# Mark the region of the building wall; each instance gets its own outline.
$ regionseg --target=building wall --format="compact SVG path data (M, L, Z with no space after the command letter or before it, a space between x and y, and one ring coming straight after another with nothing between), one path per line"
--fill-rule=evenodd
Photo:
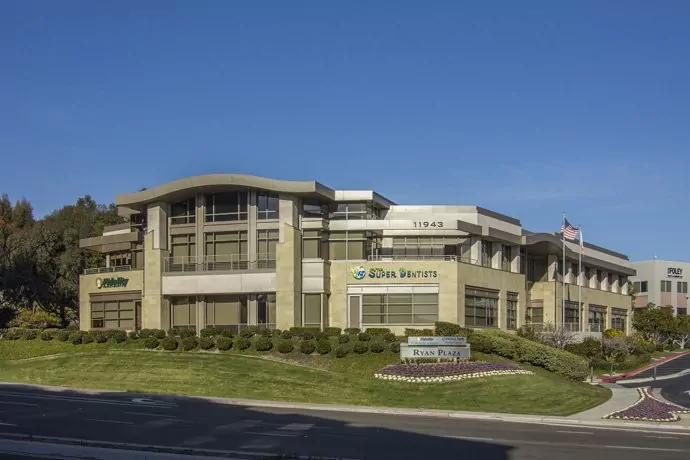
M138 294L143 297L144 277L144 270L134 270L122 272L106 273L86 275L81 275L79 279L79 298L80 330L91 330L91 302L92 296L109 296L114 299L119 295L129 295ZM124 278L128 280L126 287L98 288L97 280L103 280L109 278Z
M637 276L631 277L631 282L639 282L646 281L648 288L647 292L639 292L636 297L635 304L636 307L643 307L650 303L661 306L672 306L676 312L678 308L687 308L688 302L688 293L683 292L679 292L679 283L690 283L690 263L686 262L659 260L635 262L631 265L637 270ZM671 281L671 292L661 292L661 286L662 281Z

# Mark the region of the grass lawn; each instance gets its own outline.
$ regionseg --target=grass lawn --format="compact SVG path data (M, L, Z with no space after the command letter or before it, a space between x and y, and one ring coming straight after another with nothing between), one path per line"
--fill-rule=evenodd
M296 352L286 355L249 351L209 352L168 352L140 350L137 343L72 345L58 342L0 340L0 380L5 381L88 388L273 400L477 411L551 415L569 415L601 404L611 396L608 389L566 380L540 369L532 369L537 375L504 376L438 384L421 385L377 380L372 376L375 371L398 360L394 353L352 355L339 359L331 355L307 357ZM29 360L23 358L57 354L61 355Z

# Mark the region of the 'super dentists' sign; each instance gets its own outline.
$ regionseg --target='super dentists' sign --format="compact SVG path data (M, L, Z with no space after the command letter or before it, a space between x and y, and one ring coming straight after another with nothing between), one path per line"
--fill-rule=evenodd
M437 278L439 273L435 270L420 270L410 269L406 267L401 267L396 270L391 270L378 267L369 268L368 270L361 266L354 266L351 270L353 278L357 280L362 280L366 278L373 279L381 278L396 279L432 278Z

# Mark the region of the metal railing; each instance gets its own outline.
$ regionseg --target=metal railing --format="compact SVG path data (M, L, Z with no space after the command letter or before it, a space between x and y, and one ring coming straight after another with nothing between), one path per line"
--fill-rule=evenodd
M269 258L269 255L265 255L259 254L255 260L248 260L247 256L241 255L222 255L197 257L193 256L177 257L169 257L164 259L164 272L168 273L187 272L224 271L240 271L262 269L276 269L276 262L275 258Z
M606 328L604 323L602 322L592 322L587 325L587 329L586 332L603 332Z
M450 261L489 268L496 270L510 272L510 266L501 265L501 267L495 267L491 266L490 260L474 259L466 256L450 255L402 255L390 254L388 255L369 255L367 258L368 261L426 261Z
M536 332L542 333L548 333L556 329L563 327L566 331L571 332L581 332L581 325L578 323L566 323L564 324L560 323L556 324L552 323L541 323L526 323L525 326L529 327Z
M102 267L85 269L83 273L85 275L105 273L121 272L133 270L131 265L122 265L120 266Z

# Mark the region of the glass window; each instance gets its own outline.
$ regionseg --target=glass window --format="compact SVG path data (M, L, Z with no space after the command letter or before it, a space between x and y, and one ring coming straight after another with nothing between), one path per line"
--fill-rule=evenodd
M196 329L196 297L184 296L175 296L170 298L170 312L171 324L173 328L183 328Z
M275 261L276 259L276 250L279 239L279 230L257 230L257 256L258 260Z
M679 281L677 284L677 293L686 294L688 293L688 283Z
M661 280L661 292L671 292L672 284L672 282L670 281Z
M565 306L565 328L572 332L579 332L581 328L580 317L580 307L577 302L570 301L566 301Z
M626 328L627 314L626 310L622 309L612 308L611 323L611 328L620 331L625 332Z
M328 259L328 243L327 234L319 230L303 230L303 258L308 259L312 258L323 259Z
M362 323L368 325L429 325L438 320L438 294L412 294L408 293L402 294L392 293L390 294L366 294L362 296Z
M518 299L518 294L509 292L508 291L506 299L506 325L507 329L513 330L517 328L517 321Z
M247 210L247 206L248 196L246 192L237 191L235 192L225 192L205 195L205 222L212 222L245 221L248 215Z
M361 232L350 231L346 232L331 232L328 244L329 250L329 255L331 260L365 260L370 256L377 254L381 244L381 238L377 235L371 232Z
M279 200L278 195L261 192L257 195L257 199L258 213L257 218L260 220L275 219L279 219Z
M328 210L328 205L311 200L304 200L302 206L303 216L306 218L327 218L329 213Z
M647 281L637 281L633 283L633 284L635 291L635 292L639 293L648 292L647 289L648 289L648 285Z
M532 324L537 324L541 325L543 322L543 300L535 300L537 299L531 301L527 309L526 322Z
M467 286L465 294L465 327L497 327L498 299L498 292L468 287Z
M679 316L683 316L687 315L687 308L677 308L677 315Z
M207 296L205 308L206 310L206 326L216 326L237 333L246 327L248 323L248 296L244 295L218 295L216 296Z
M257 296L257 324L274 330L276 326L276 294L262 294Z
M195 198L190 198L171 205L171 225L182 224L192 224L196 222L196 202Z
M376 219L378 218L378 212L371 203L365 203L339 203L331 206L329 216L333 220L353 220Z
M135 315L134 300L123 300L119 301L91 302L91 327L95 329L101 328L114 329L122 329L133 330L135 327Z
M480 262L482 266L491 267L491 260L492 244L490 241L482 240L481 243L481 258Z
M465 240L461 243L459 237L440 237L418 236L407 236L403 237L394 237L392 251L393 256L398 259L406 259L415 260L428 258L430 259L454 257L462 255Z
M607 308L605 306L590 304L589 308L588 329L589 332L603 332L606 328L606 312Z
M175 258L196 257L196 236L193 234L184 234L180 235L171 235L171 257Z
M321 300L322 294L304 294L303 315L302 313L303 321L303 326L308 327L322 327L322 315Z

